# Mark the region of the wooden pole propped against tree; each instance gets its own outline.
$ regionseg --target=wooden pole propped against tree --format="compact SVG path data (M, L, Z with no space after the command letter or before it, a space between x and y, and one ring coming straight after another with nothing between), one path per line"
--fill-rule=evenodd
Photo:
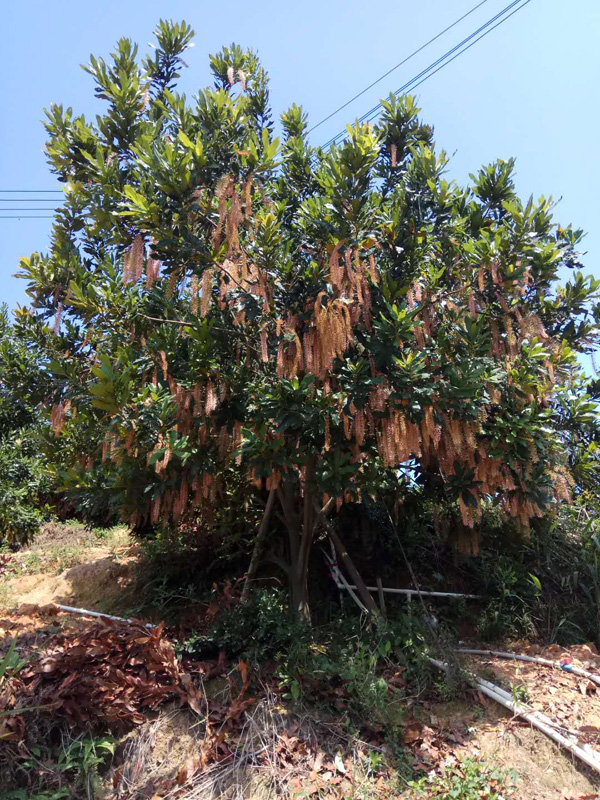
M381 577L377 576L376 580L380 609L383 616L386 616L386 610L385 599Z
M318 518L323 525L333 543L339 558L342 561L354 583L361 600L371 615L375 617L380 617L380 613L376 603L367 588L360 574L356 568L335 528L327 518L322 510L316 504L315 508Z
M251 585L257 573L263 549L267 536L270 518L276 494L276 489L271 489L269 493L263 516L258 531L250 563L241 597L241 602L245 603L249 601Z

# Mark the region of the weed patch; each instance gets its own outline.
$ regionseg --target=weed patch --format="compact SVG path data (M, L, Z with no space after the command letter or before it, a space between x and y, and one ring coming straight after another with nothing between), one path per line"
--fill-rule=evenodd
M432 773L411 784L411 798L426 798L430 800L484 800L501 800L505 797L509 797L514 793L517 776L514 772L493 768L481 761L473 759L468 759L451 766L447 766L442 773Z

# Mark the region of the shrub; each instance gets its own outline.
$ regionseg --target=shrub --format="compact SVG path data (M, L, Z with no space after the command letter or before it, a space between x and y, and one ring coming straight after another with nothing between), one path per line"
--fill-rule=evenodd
M279 591L269 590L262 590L255 593L248 604L235 603L229 607L225 606L208 624L205 631L201 633L195 633L187 639L180 651L183 654L199 658L215 655L219 650L225 650L229 656L247 657L254 662L262 662L283 651L287 652L295 645L307 646L307 625L293 618L290 612L287 597Z
M14 435L0 440L0 544L21 545L30 541L43 521L48 518L49 510L43 499L50 489L50 478L48 472L36 451L36 446L30 433L26 433L21 436Z

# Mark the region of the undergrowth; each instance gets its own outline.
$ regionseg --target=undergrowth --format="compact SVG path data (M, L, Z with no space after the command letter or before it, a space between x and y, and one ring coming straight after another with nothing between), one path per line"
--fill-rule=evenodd
M3 800L57 800L61 798L84 798L88 800L99 800L105 796L103 785L103 774L109 765L114 754L117 740L107 735L95 735L91 733L74 733L66 729L61 732L61 742L55 745L33 745L26 749L26 755L19 760L11 779L16 783L20 784L21 788L8 789L0 794Z
M445 768L442 774L433 772L416 781L411 782L412 798L428 798L428 800L495 800L501 800L513 794L517 777L515 772L494 768L480 760L467 759L459 763Z

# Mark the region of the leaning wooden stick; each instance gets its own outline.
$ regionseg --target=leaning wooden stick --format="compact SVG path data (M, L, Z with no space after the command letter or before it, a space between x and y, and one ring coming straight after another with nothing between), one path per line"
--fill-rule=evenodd
M264 545L267 537L269 526L269 522L276 494L276 489L271 489L269 493L263 516L258 530L253 552L241 596L241 602L245 603L249 601L251 585L257 572Z

